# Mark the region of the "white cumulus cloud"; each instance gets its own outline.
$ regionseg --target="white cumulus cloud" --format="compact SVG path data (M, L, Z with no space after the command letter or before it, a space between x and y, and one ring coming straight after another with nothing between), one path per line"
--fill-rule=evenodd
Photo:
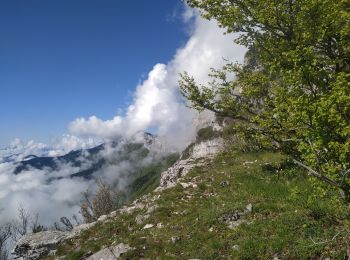
M73 173L88 169L92 163L90 159L85 161L82 157L82 164L79 168L69 164L62 164L56 169L34 169L30 168L17 175L13 173L16 166L15 162L21 160L29 155L46 156L57 156L65 154L72 150L89 148L101 143L105 139L110 139L134 137L139 132L151 130L175 148L181 149L185 147L194 135L192 122L196 112L186 107L186 102L181 96L178 86L179 73L186 71L195 77L198 82L204 83L209 80L210 67L219 68L228 60L242 62L245 54L245 49L233 43L234 35L224 35L215 22L203 20L192 10L187 8L183 15L183 19L187 24L189 32L189 40L175 52L171 60L162 64L155 64L146 77L135 89L132 102L124 111L123 115L119 114L108 120L103 120L93 115L87 118L78 118L69 124L70 133L54 140L49 145L32 141L26 142L17 139L6 149L0 150L0 223L12 219L16 214L18 204L23 204L32 212L38 212L41 216L44 224L48 225L61 216L70 216L77 214L81 191L92 187L92 181L68 177ZM126 162L114 163L118 151L107 147L101 154L93 159L97 161L102 157L112 162L96 174L121 187L125 186L128 181L126 174L135 166Z
M186 107L185 102L180 94L178 86L178 79L179 73L186 71L195 77L198 82L204 83L209 80L208 74L211 67L219 68L226 62L224 59L232 61L243 62L245 52L244 48L233 43L234 35L224 35L224 31L218 27L215 21L210 21L204 20L195 12L191 9L187 8L183 14L183 19L187 24L190 29L190 37L185 45L177 50L172 60L165 64L156 64L148 74L147 78L137 86L133 98L133 102L126 110L125 116L116 116L112 119L105 121L95 116L87 118L78 118L69 124L69 130L75 135L112 139L120 137L129 137L140 131L146 131L153 128L160 137L165 137L172 144L182 148L186 145L193 136L192 122L195 112Z

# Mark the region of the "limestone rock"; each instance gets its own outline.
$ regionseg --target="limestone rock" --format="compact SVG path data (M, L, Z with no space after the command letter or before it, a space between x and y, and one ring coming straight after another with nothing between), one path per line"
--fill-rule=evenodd
M151 228L155 226L152 224L147 224L142 228L145 229L150 229Z
M162 223L158 223L156 226L158 229L163 228L164 225Z
M56 248L57 245L64 240L73 238L79 235L82 231L87 229L91 227L97 223L95 222L93 223L80 225L75 227L72 231L44 231L27 235L22 237L16 244L14 249L12 253L14 259L19 259L32 260L41 259L42 257L47 255Z
M181 238L177 236L175 237L171 237L171 240L174 245L175 243L181 240Z
M152 205L154 206L150 206L147 210L147 214L148 212L149 214L154 212L159 206L157 205Z
M133 212L137 209L143 209L145 206L146 205L137 201L134 201L132 205L128 207L129 206L125 206L117 211L120 213L123 214L131 214Z
M97 221L100 222L105 222L103 221L107 220L108 216L107 215L103 215L99 217Z
M161 175L160 186L155 191L161 191L168 188L175 186L179 178L186 176L188 172L197 166L202 166L207 164L209 159L210 160L219 152L223 150L224 146L224 142L222 138L217 138L205 141L195 144L194 145L191 150L189 158L179 160L171 167L165 171Z
M204 158L210 158L214 156L220 151L222 150L224 146L224 142L222 138L216 138L208 140L207 140L194 145L192 153L192 157L195 159Z
M208 110L204 110L196 115L194 119L192 124L195 131L196 132L197 132L202 128L208 127L209 126L213 127L214 130L218 131L222 130L222 129L225 124L225 122L223 125L219 124L217 120L214 112Z
M247 205L245 211L247 213L248 213L252 212L252 204L251 203Z
M197 184L191 182L187 183L180 182L180 185L185 189L190 187L195 188L197 188Z
M240 248L240 246L239 245L235 245L231 248L234 250L239 250Z
M140 215L136 216L135 221L137 224L141 224L151 216L148 214L145 215Z
M117 259L123 254L132 249L130 246L122 243L121 243L116 246L113 246L103 249L100 251L88 257L87 260L106 260Z
M20 259L20 258L24 259L33 260L39 259L44 256L48 254L50 250L54 249L56 245L66 238L66 232L58 231L44 231L37 233L31 234L23 237L18 241L12 253L15 259Z
M244 210L245 211L239 211L229 212L222 215L219 219L223 222L227 224L230 229L234 229L240 225L244 223L249 223L248 221L244 219L244 216L252 212L252 204L248 204Z

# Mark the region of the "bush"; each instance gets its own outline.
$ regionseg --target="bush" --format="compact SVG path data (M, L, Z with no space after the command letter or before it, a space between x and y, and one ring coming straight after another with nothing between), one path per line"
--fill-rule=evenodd
M197 133L196 142L198 143L212 139L220 136L222 134L218 131L214 130L212 126L208 126L208 127L203 128L198 131Z
M97 220L100 216L108 214L118 207L119 201L117 196L113 194L109 185L100 180L97 181L98 188L97 192L92 196L90 194L88 190L84 192L80 207L80 212L83 218L85 223L90 223Z
M327 194L335 189L339 190L337 198L350 206L350 122L349 118L350 106L350 36L349 22L350 16L349 0L311 0L294 1L286 0L272 1L266 0L254 1L232 0L186 0L190 6L198 8L204 18L216 20L219 26L226 29L226 33L237 33L236 43L245 46L248 50L244 64L240 65L230 61L220 69L212 69L209 75L212 79L206 84L200 84L186 72L182 73L179 82L182 94L191 102L191 106L200 111L207 109L221 116L228 117L243 124L242 134L248 141L255 140L260 146L275 149L291 157L298 166L308 171L317 181L311 184L320 191L320 196Z
M0 227L0 259L7 259L8 257L8 251L6 247L7 240L11 237L11 227L8 223L7 225Z

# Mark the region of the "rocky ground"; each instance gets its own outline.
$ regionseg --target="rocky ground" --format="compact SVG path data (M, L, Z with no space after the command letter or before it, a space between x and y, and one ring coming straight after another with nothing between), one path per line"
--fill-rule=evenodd
M130 206L124 207L105 216L101 216L97 222L77 226L71 231L45 231L24 236L18 241L12 253L15 259L40 259L47 255L54 256L56 247L64 241L79 236L81 232L92 227L99 222L105 222L121 214L127 213L128 214L132 213L134 210L147 208L147 215L139 216L136 221L139 223L143 222L156 207L155 201L162 195L158 194L156 195L150 194L134 201ZM213 138L215 139L206 140L192 144L185 158L181 158L171 167L162 173L159 187L154 191L158 193L168 188L174 187L182 177L186 176L194 167L203 166L207 164L218 152L222 151L224 147L224 143L222 138ZM125 245L121 243L108 249L104 249L89 257L88 259L114 259L118 255L125 252L130 249L129 245ZM195 184L191 184L180 183L185 186ZM152 227L146 225L145 229Z
M51 239L52 243L44 243L42 239L38 239L48 256L36 258L35 249L41 247L33 243L35 235L25 238L16 246L28 249L21 252L23 259L184 259L344 259L349 253L349 226L345 219L336 221L331 213L336 211L332 202L326 198L319 199L317 205L308 204L307 199L312 193L307 175L300 169L283 167L285 158L281 155L267 152L242 154L229 152L195 166L186 174L180 174L177 179L161 188L106 216L102 216L98 221L82 231L63 238L61 233ZM163 172L163 178L168 178L169 171Z
M16 259L133 259L347 259L350 255L350 220L340 212L334 203L327 197L319 197L316 204L312 202L313 195L309 178L303 170L286 163L288 158L272 152L259 152L243 153L233 149L226 149L223 153L224 141L215 132L205 129L196 141L187 148L175 164L161 174L160 185L154 191L135 200L131 203L107 215L100 217L96 222L76 227L70 232L47 231L25 236L17 244L13 252ZM208 139L208 133L213 137Z

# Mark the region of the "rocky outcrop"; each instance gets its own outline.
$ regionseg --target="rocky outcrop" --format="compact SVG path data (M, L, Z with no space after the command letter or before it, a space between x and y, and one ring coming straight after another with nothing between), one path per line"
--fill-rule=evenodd
M155 203L160 197L160 195L152 195L148 194L136 200L129 206L125 206L107 215L100 216L96 222L94 222L77 226L71 231L44 231L23 236L17 243L12 253L14 259L23 260L33 260L42 259L43 256L51 255L55 255L55 250L60 243L66 240L71 239L79 235L83 231L90 228L100 222L108 222L122 214L131 214L138 209L146 209L146 215L151 213L158 207ZM114 259L118 259L119 256L132 248L122 243L121 244L103 249L86 259L107 259L105 260ZM141 216L139 221L141 222L147 219L147 217Z
M15 248L12 253L15 259L24 259L22 260L40 259L41 257L46 255L58 245L62 240L66 239L66 232L56 231L44 231L37 233L31 234L23 237L18 241Z
M54 253L55 248L64 240L71 239L79 235L82 231L87 229L99 222L105 222L112 218L114 218L121 214L131 214L134 210L147 208L146 215L138 215L135 220L139 225L146 220L151 212L158 206L154 203L160 198L160 194L150 194L136 200L129 206L124 207L107 215L102 216L95 222L78 226L71 231L64 232L62 231L45 231L24 236L18 241L12 253L14 259L31 260L41 259L44 256ZM160 186L154 191L158 192L176 185L181 177L185 176L188 172L196 166L202 166L208 163L210 159L216 154L224 148L223 139L217 138L212 140L209 140L192 145L187 158L179 160L170 168L161 174ZM118 246L106 248L89 257L90 260L97 259L117 259L123 253L130 249L129 245L119 244ZM150 228L146 224L145 228Z
M208 110L204 110L196 115L193 120L192 124L193 128L195 131L196 132L202 128L206 127L211 126L215 129L220 128L220 127L217 122L216 118L215 113L212 112Z
M134 201L131 205L123 207L107 215L102 216L95 222L78 226L71 231L64 232L62 231L45 231L24 236L18 241L12 253L14 259L33 260L39 259L49 254L54 255L55 249L63 240L71 239L79 235L82 231L87 229L99 222L107 222L121 214L130 214L136 210L142 209L146 209L146 213L136 216L135 221L138 224L145 224L144 229L154 228L154 225L145 223L149 216L157 207L156 201L160 198L161 194L157 192L175 186L183 176L187 175L190 170L197 166L202 166L208 164L213 157L224 148L224 141L219 136L208 140L198 141L190 145L183 153L179 160L171 167L161 174L160 186L155 191L156 193L146 195ZM120 255L133 248L122 243L115 246L108 247L86 258L91 260L98 259L118 259ZM222 130L212 117L205 116L197 119L196 128L204 127L208 125L217 131ZM189 183L179 182L183 188L193 187L197 187L195 183ZM158 223L157 228L161 228L162 224ZM155 144L150 139L149 145Z
M184 155L171 167L165 171L161 175L160 186L155 190L158 191L175 186L179 179L180 178L187 175L190 170L197 166L201 166L205 165L219 152L223 150L224 146L224 142L222 138L213 139L191 145L186 152L188 153L188 158L183 159Z
M191 158L195 159L208 158L212 158L219 152L223 150L224 146L224 142L222 138L217 138L209 140L193 145L192 151Z
M87 260L106 260L117 259L123 254L133 248L129 247L131 246L121 243L116 246L106 247L108 248L103 249L96 253L88 257Z
M167 188L170 188L176 185L179 179L180 178L187 175L188 172L196 166L204 165L206 162L203 160L198 160L196 161L191 158L192 159L180 160L167 170L161 174L160 186L156 189L157 192L161 191Z
M44 231L27 235L22 237L17 243L12 253L14 259L33 260L40 259L44 256L49 254L59 243L67 239L73 238L79 235L82 231L92 227L95 223L85 224L76 227L71 231Z

